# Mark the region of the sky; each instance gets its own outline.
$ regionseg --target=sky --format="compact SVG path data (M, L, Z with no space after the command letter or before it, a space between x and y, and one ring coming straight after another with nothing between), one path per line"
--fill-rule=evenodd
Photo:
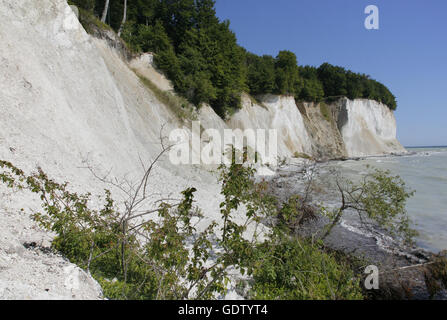
M404 146L428 146L447 145L447 0L441 0L246 0L216 0L216 15L222 20L230 19L230 27L237 35L238 43L249 51L260 55L265 54L276 56L280 50L290 50L296 54L300 65L309 65L318 66L325 62L344 67L353 71L367 74L386 85L397 98L398 108L395 114L397 120L398 138ZM364 25L366 17L365 8L369 5L375 5L379 10L379 30L367 30Z

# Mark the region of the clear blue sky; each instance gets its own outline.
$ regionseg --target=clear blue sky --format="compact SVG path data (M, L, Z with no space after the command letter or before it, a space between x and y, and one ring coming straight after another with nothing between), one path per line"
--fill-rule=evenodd
M230 28L237 34L239 44L254 53L276 55L279 50L287 49L296 53L300 65L311 65L318 66L324 62L342 66L356 72L365 73L386 85L397 98L398 106L396 113L398 128L398 137L404 146L435 145L447 145L447 0L441 0L281 0L216 0L216 6L218 18L231 20ZM367 16L364 12L367 5L375 5L379 8L380 22L380 30L366 30L363 22Z

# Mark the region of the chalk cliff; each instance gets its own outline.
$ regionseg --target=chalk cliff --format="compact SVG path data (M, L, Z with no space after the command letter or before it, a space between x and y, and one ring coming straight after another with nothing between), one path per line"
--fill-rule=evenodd
M227 122L229 127L235 129L276 129L278 133L278 157L290 157L308 155L321 160L325 160L402 153L406 152L396 137L396 121L393 113L386 105L370 100L361 99L351 100L343 98L331 103L318 103L296 102L293 97L266 95L254 99L244 94L242 108L233 115Z
M130 179L142 173L141 162L153 159L160 150L160 135L168 135L171 130L185 125L170 107L143 83L134 70L156 83L161 90L173 91L169 81L152 66L150 56L145 56L129 62L107 40L94 38L88 35L65 0L17 0L0 2L0 159L9 161L29 172L39 166L57 181L69 181L74 189L84 192L101 193L104 187L85 167L94 168L97 172ZM278 129L278 156L293 157L303 154L325 159L382 154L405 151L396 139L396 123L393 113L385 106L374 101L345 99L323 106L311 103L296 103L293 98L267 95L254 100L244 94L242 108L224 123L209 106L203 106L196 115L204 129ZM47 247L52 238L37 227L21 209L28 212L40 209L39 201L31 195L15 193L0 185L1 202L0 243L0 298L93 299L102 295L93 279L59 256L47 256L23 246L31 241ZM162 195L177 194L191 185L197 188L196 200L211 220L219 215L219 187L214 176L202 168L170 165L167 160L161 163L152 177L153 192Z
M108 176L131 181L143 175L142 162L147 163L155 158L160 151L160 136L167 136L171 130L183 125L172 110L160 101L154 93L146 87L125 60L106 40L93 38L88 35L65 0L19 0L15 1L0 1L0 159L10 161L28 173L39 166L58 182L70 181L70 190L82 193L102 194L106 185L95 178L87 167L91 168L101 177ZM0 194L0 298L15 299L94 299L102 296L99 287L87 274L61 257L46 254L38 248L48 249L51 236L42 230L30 219L29 214L41 210L40 201L35 195L10 190L1 183ZM197 188L196 199L202 208L211 214L206 219L214 219L219 216L219 188L216 177L203 170L170 165L168 159L164 158L150 177L151 191L165 198L179 193L192 185ZM112 187L113 196L119 203L125 196ZM35 245L25 247L29 241ZM138 65L132 67L145 68Z
M343 99L336 104L337 114L337 124L345 145L348 157L367 156L385 154L400 153L404 153L405 150L396 138L396 121L393 112L385 105L375 101L362 99L351 100Z
M260 102L255 101L246 95L243 95L242 104L242 108L233 115L227 122L229 127L235 129L276 129L278 138L277 142L278 156L283 157L292 157L296 153L302 153L311 154L312 149L311 142L307 131L305 127L302 115L296 105L293 97L267 95L259 98Z

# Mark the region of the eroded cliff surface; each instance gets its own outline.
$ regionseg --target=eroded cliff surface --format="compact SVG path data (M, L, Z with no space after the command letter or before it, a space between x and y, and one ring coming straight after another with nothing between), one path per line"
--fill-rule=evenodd
M324 160L403 153L406 152L396 138L396 122L393 112L385 105L375 101L363 99L351 100L343 98L331 103L318 103L296 102L293 97L266 95L254 99L244 94L242 108L227 121L228 127L236 129L276 129L278 134L278 157L301 157L307 155L319 160Z
M122 203L126 196L115 188L102 182L91 173L90 168L100 177L114 177L121 181L134 181L143 175L143 168L161 152L160 137L168 136L170 131L183 125L169 107L163 104L152 91L148 89L118 52L105 40L95 39L88 35L65 0L18 0L14 1L0 1L0 159L9 161L29 174L39 166L53 179L59 182L69 181L71 190L81 193L103 194L104 188L110 188L117 203ZM0 299L95 299L101 296L101 291L93 279L60 256L45 254L53 237L33 223L29 215L42 210L37 196L9 189L0 184L0 209L2 216L0 223ZM172 166L166 156L153 171L150 179L151 191L165 199L193 186L197 188L196 199L199 206L208 214L203 224L219 217L220 189L216 177L205 171L192 167ZM29 241L36 245L24 247Z
M296 105L302 113L306 129L309 133L310 138L312 142L312 151L311 155L315 158L323 160L335 159L348 157L344 142L339 130L338 129L336 120L338 112L334 106L323 103L311 103L301 102Z
M277 151L279 157L292 157L298 153L311 154L312 147L308 132L305 127L303 118L299 110L296 105L293 97L268 95L260 97L258 102L247 95L243 95L242 104L242 108L233 115L227 122L229 127L235 129L273 129L277 130Z
M146 57L129 64L107 40L95 39L86 33L65 0L18 0L0 1L0 159L7 160L28 172L39 166L58 182L69 181L75 190L81 192L102 193L104 186L87 168L94 169L99 175L108 174L113 177L131 179L142 174L141 162L151 161L160 151L160 136L168 135L171 130L182 127L186 124L148 88L135 73L134 69L157 83L160 90L173 90L166 78L156 72ZM203 106L197 116L204 129L276 129L278 133L278 157L294 157L303 154L326 159L348 156L370 155L404 151L395 138L396 126L394 116L385 106L374 102L345 100L322 108L314 104L297 104L293 98L267 95L256 101L244 95L243 108L224 123L209 106ZM39 199L30 195L12 192L2 185L0 209L5 214L1 221L0 270L0 298L93 299L101 296L100 290L92 279L60 256L49 256L23 247L29 241L48 247L51 237L37 227L27 214L21 213L23 207L27 213L40 210ZM169 165L169 160L165 159L150 178L153 191L161 196L176 194L191 186L197 187L196 199L199 206L206 212L208 221L219 216L220 189L215 177L201 168ZM185 140L190 131L185 128Z
M337 114L337 124L345 145L347 153L349 157L369 156L386 154L403 153L406 151L396 138L396 120L393 112L385 105L376 101L363 99L350 100L348 99L341 99L336 104Z

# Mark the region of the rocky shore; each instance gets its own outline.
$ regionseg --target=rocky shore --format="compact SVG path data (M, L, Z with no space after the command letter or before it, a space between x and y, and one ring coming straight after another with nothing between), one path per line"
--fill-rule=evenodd
M438 256L433 253L415 246L409 247L398 242L383 230L377 226L374 230L366 229L362 226L355 212L347 211L341 221L323 241L328 250L339 252L349 259L354 259L362 265L356 272L363 275L365 266L374 265L378 267L380 275L380 285L378 290L372 290L365 292L371 299L405 299L414 300L439 299L443 300L447 299L447 292L445 288L433 295L433 285L442 287L438 280L433 279L429 267ZM310 203L317 210L322 205L328 208L337 208L341 202L340 194L330 187L330 178L329 168L337 165L337 160L313 165L307 164L289 165L279 169L276 175L269 178L270 192L276 196L282 202L295 195L305 196L309 178L311 174L314 186L310 196ZM322 230L329 221L327 217L317 214L315 218L307 221L295 230L296 234L301 237L310 237L317 238L322 235Z

